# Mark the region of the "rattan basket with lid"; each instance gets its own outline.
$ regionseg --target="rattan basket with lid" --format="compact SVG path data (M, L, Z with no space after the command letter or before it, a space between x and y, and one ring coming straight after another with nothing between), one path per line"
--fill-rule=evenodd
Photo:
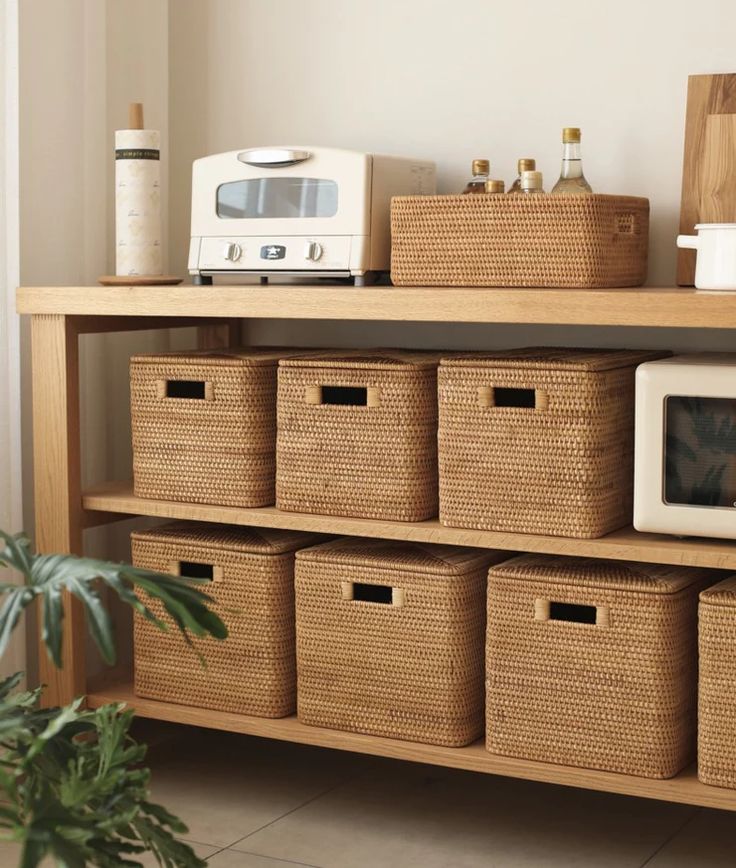
M643 198L595 194L583 196L495 196L473 195L402 196L391 199L391 278L395 285L418 286L577 287L586 288L643 285L647 272L649 201Z
M263 717L283 717L295 711L294 550L315 543L319 536L267 529L176 522L151 530L132 533L132 556L135 566L171 573L212 579L204 590L215 599L214 609L227 625L229 634L225 641L210 639L195 641L207 664L206 669L172 624L165 634L139 615L134 620L135 691L138 696ZM167 621L163 607L155 601L148 603L156 615Z
M732 576L702 592L699 607L699 661L698 740L698 776L703 783L736 789L736 668L736 576Z
M488 566L508 556L503 553L445 546L376 540L342 539L300 551L297 556L296 581L298 688L298 715L302 723L420 742L458 746L475 741L483 732L483 655L486 577Z
M229 350L139 355L133 356L130 365L134 484L135 494L140 497L231 506L258 507L274 504L275 495L276 392L278 360L286 351L242 348Z
M350 350L305 355L281 360L279 368L276 502L282 510L394 520L419 521L437 514L436 426L437 422L436 376L439 354L393 350Z
M699 591L714 579L707 571L689 568L566 557L523 555L491 568L488 583L486 745L492 753L655 778L671 777L694 758L697 664L697 600Z
M440 519L445 525L460 527L587 538L599 537L632 521L633 466L634 378L637 364L668 354L625 350L529 348L505 351L461 354L443 359L438 373L439 419Z

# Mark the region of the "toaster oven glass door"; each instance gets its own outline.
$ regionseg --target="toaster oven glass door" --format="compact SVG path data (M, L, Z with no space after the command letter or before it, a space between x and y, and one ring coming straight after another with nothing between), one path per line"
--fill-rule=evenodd
M736 503L736 399L728 398L668 396L665 401L664 498L666 503L697 506L734 507Z
M338 201L338 185L334 180L303 177L261 177L223 183L217 189L216 209L218 217L234 219L269 218L331 218L337 213Z

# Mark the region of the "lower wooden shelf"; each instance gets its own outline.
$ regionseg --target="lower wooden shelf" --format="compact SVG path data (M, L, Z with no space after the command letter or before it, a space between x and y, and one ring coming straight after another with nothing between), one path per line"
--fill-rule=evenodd
M532 534L472 530L447 527L435 519L421 522L400 522L284 512L273 507L257 508L241 508L140 498L134 495L131 481L106 483L86 491L82 500L89 517L88 526L105 521L112 515L131 516L136 515L287 529L321 533L438 543L532 553L542 553L736 570L736 542L711 539L685 539L659 534L639 533L629 526L598 539L575 539Z
M727 810L736 811L736 791L704 785L698 781L694 765L673 778L666 780L654 780L627 775L497 756L488 753L481 741L464 748L449 748L306 726L293 717L278 719L267 719L136 697L130 683L121 683L96 690L88 695L88 705L93 708L112 702L124 702L141 717L335 749L522 779Z

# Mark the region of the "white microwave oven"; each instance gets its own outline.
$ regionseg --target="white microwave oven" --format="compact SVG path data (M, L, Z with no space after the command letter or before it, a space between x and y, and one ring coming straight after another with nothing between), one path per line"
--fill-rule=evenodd
M637 530L688 536L736 538L736 354L699 353L674 357L642 364L636 374L634 525Z
M265 147L219 154L195 160L193 167L191 234L188 268L194 283L210 284L214 275L257 275L265 283L269 276L328 277L352 278L356 285L363 285L376 275L390 271L390 201L392 196L435 193L435 164L427 161L329 148L286 147Z

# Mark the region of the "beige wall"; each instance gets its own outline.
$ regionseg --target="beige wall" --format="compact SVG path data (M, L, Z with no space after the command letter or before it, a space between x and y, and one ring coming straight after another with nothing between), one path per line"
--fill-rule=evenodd
M45 0L22 0L20 22L21 156L21 283L28 285L95 284L98 276L114 269L114 129L126 125L128 101L144 101L147 123L162 130L164 185L167 181L168 87L168 0L66 0L62 3L49 3ZM81 385L83 476L86 483L130 476L130 428L127 363L131 352L168 348L169 334L141 334L86 336L81 341ZM30 345L28 322L23 327L24 488L25 527L33 530L32 465L30 403ZM126 525L85 532L85 552L119 558L129 557Z
M260 144L318 144L429 157L437 161L441 192L459 190L474 156L489 156L495 174L510 182L518 156L535 156L550 186L559 170L561 126L582 126L586 174L596 190L649 196L652 204L651 284L673 283L680 190L686 81L689 73L736 71L736 5L730 0L703 0L696 8L684 0L593 0L569 5L541 0L490 2L486 0L311 0L307 4L286 0L176 0L170 18L170 125L172 158L171 251L173 266L181 272L186 261L191 160L204 154ZM306 335L315 342L426 343L455 346L529 342L668 343L685 347L699 340L691 333L614 332L610 330L415 326L341 328L334 325L314 326ZM262 340L306 337L302 326L271 326L254 334ZM728 334L719 334L715 340L728 346Z

